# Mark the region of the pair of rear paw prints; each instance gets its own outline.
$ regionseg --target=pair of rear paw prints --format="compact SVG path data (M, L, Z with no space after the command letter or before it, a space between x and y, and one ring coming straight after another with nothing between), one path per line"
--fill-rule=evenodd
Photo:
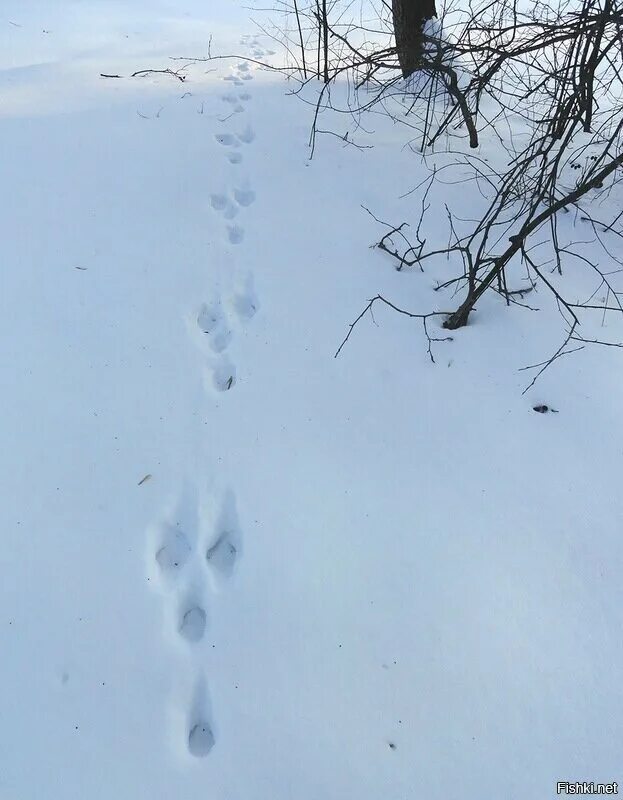
M210 304L202 304L196 318L196 328L201 338L202 344L207 346L213 355L210 365L210 380L213 388L218 392L230 391L236 383L236 367L226 354L234 335L233 330L237 324L243 324L252 319L258 309L258 303L253 287L252 277L250 275L243 289L233 295L228 310L219 297Z
M209 594L224 588L234 573L241 551L241 533L237 515L235 497L232 492L226 493L219 509L198 509L194 514L179 508L166 517L163 522L152 529L150 540L153 585L161 590L165 602L166 634L190 649L191 658L197 661L199 644L204 640L209 624L207 609ZM206 677L201 673L201 658L194 666L199 675L186 709L175 708L176 715L183 720L184 728L183 736L186 752L195 757L207 757L216 742Z
M243 160L243 156L240 150L241 146L253 144L255 137L255 132L252 125L248 124L237 133L233 133L229 131L222 132L215 135L215 139L219 144L227 149L226 157L230 163L236 165L241 164Z
M240 40L240 44L247 47L249 49L252 56L259 59L269 56L275 55L275 52L271 50L264 50L259 41L257 36L253 35L243 35Z
M237 93L231 92L223 95L221 99L231 107L232 113L228 116L230 116L244 112L245 108L244 103L250 101L252 96L249 92L244 91Z
M211 525L206 526L207 530L186 531L178 520L169 520L158 526L155 538L154 558L156 563L158 583L163 591L174 596L176 628L179 635L188 642L196 642L202 639L206 629L207 621L204 589L209 585L215 591L220 589L225 581L232 576L241 548L241 536L237 518L235 497L230 491L225 497L218 515ZM199 517L199 529L204 527Z
M241 61L232 68L231 74L224 77L223 81L231 82L234 86L239 87L243 86L244 82L253 80L252 65L247 61Z
M210 202L213 209L222 214L228 220L233 220L237 215L240 209L250 207L255 201L255 192L247 187L236 187L231 194L227 193L220 193L212 194L210 198ZM228 226L228 239L231 244L240 244L244 238L244 229L240 225L233 223Z

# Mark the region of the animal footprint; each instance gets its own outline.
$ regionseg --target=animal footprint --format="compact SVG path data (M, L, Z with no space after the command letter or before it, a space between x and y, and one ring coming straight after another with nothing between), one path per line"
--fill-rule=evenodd
M190 731L188 738L188 752L195 757L204 757L208 755L214 746L215 742L214 734L206 721L201 721L194 724Z
M248 275L243 288L234 295L233 300L233 306L234 310L240 319L245 320L249 320L256 314L259 307L259 303L254 288L253 275Z
M228 238L231 244L237 245L243 242L244 236L244 230L241 226L237 225L228 226Z
M225 531L221 536L216 543L207 552L206 557L209 563L219 572L228 578L233 572L234 567L237 555L237 550L230 538L229 532Z
M210 346L214 353L221 353L226 349L230 342L232 337L232 333L227 324L220 303L215 303L209 306L205 304L201 308L197 317L197 325L201 331L209 337Z
M251 95L247 92L243 92L238 95L239 99L245 102L251 100Z
M221 511L216 523L214 540L206 552L206 560L209 566L222 578L228 578L232 575L239 555L241 536L236 507L235 497L231 491L226 494Z
M155 559L160 569L162 576L168 578L175 577L184 567L188 560L191 553L191 547L187 538L181 530L168 526L162 529L161 543L155 554Z
M206 757L211 751L215 744L215 738L210 720L209 702L205 680L201 679L196 687L189 717L187 740L187 748L190 755L199 758Z
M212 376L212 382L213 386L217 391L222 392L228 391L232 389L236 382L236 369L229 361L222 361L214 370Z
M211 194L210 197L210 205L217 211L222 211L227 205L227 199L226 195L222 194Z
M235 137L229 133L222 133L214 135L218 143L226 147L237 146L237 142Z
M240 206L247 207L251 205L255 200L256 196L254 191L247 189L234 189L234 197L236 201Z
M242 162L243 158L242 154L238 151L232 151L227 154L227 157L230 163L235 164L239 164Z
M180 620L179 631L180 635L188 642L197 642L202 639L206 628L207 616L206 611L199 605L193 605L184 611Z
M229 198L223 194L213 194L210 198L210 202L213 209L222 212L227 219L232 219L237 215L238 211Z
M211 205L213 209L221 211L227 207L228 199L226 195L220 194L212 194L210 198Z
M238 139L245 144L249 144L253 142L255 138L255 133L251 126L247 126L243 132L238 135Z

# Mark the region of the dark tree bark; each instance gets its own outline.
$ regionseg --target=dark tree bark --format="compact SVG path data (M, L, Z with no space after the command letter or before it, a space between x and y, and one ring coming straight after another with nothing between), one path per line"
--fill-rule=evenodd
M436 16L435 0L392 0L392 6L394 30L398 58L404 79L419 69L423 50L422 30L424 22Z

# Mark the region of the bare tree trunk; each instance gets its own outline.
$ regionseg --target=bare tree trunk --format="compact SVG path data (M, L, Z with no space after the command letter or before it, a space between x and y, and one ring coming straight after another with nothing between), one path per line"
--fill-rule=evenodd
M328 46L329 32L327 6L327 0L323 0L322 5L323 29L323 46L324 68L324 73L323 77L325 85L329 83L329 65Z
M316 0L316 8L317 30L317 68L316 75L319 80L321 76L321 44L322 36L321 21L320 0Z
M436 16L435 0L392 0L392 6L394 30L398 58L404 79L419 69L423 50L422 31L423 26L426 21Z

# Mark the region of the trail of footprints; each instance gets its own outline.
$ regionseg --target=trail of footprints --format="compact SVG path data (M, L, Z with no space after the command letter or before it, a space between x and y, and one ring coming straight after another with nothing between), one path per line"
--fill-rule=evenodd
M160 592L163 598L167 623L167 632L191 650L191 656L198 654L194 650L204 638L209 625L208 604L210 594L224 589L234 573L242 550L242 536L238 519L235 494L230 491L226 492L218 505L213 501L208 505L200 506L187 488L176 507L172 508L161 523L151 529L150 543L153 584ZM195 757L206 757L216 743L206 680L199 669L199 675L185 714L185 746L187 753Z
M181 716L185 729L176 739L182 738L186 753L196 758L208 757L216 742L207 682L197 659L210 624L209 600L212 593L225 589L235 572L242 550L242 538L233 491L226 492L218 504L201 505L190 489L186 488L177 504L149 532L149 579L162 595L167 634L186 648L193 662L196 678L191 698L186 698ZM224 302L220 295L199 307L191 320L191 331L208 359L210 387L218 392L230 391L236 385L236 368L227 354L236 328L252 319L259 307L251 273ZM256 199L255 191L247 182L239 181L228 191L210 195L210 207L226 219L228 242L234 246L244 240L244 228L236 219L241 212L253 205ZM243 61L224 80L232 84L232 91L221 97L230 106L234 119L245 111L245 104L252 99L251 93L243 87L253 79L251 64ZM216 140L223 148L229 162L233 165L243 164L243 147L253 144L255 133L250 124L242 124L236 133L225 131L216 134ZM243 37L242 42L256 60L273 53L262 49L255 37Z
M208 355L208 378L212 388L218 392L230 391L236 385L236 369L227 352L234 336L234 328L245 324L255 316L259 305L254 287L253 275L249 274L244 283L231 296L228 305L224 304L219 295L210 303L205 303L200 306L193 324L201 347Z
M232 339L235 322L244 323L253 317L257 309L257 301L253 287L252 277L248 277L244 287L234 295L230 311L226 310L220 297L201 307L196 318L197 328L206 338L212 353L218 357L211 362L211 386L219 392L229 391L236 384L236 368L226 353ZM227 239L231 245L239 245L244 241L245 230L238 217L256 202L256 193L248 181L238 180L227 191L211 193L210 198L211 208L226 220ZM252 93L245 86L253 77L253 67L248 61L241 61L223 80L232 84L232 90L222 95L222 100L233 109L231 117L244 112L246 103L252 99ZM237 133L230 131L222 131L215 134L216 141L222 146L230 163L234 165L243 164L242 148L255 142L255 131L250 124L241 123ZM241 42L257 59L267 54L262 50L256 37L242 37Z
M246 61L241 61L232 70L230 75L225 76L223 80L232 84L232 90L221 96L231 109L231 113L224 121L245 112L245 104L253 98L251 92L242 88L248 82L253 80L253 65ZM211 195L211 207L222 214L230 222L236 217L240 209L250 207L255 202L255 192L247 185L234 186L232 193L216 194ZM249 123L240 125L237 132L225 131L216 134L215 139L226 151L226 157L232 165L241 165L244 159L241 149L253 143L255 139L255 131ZM239 245L244 241L245 229L239 222L227 224L227 237L230 244ZM256 37L242 37L241 44L247 48L256 59L272 53L262 49Z

